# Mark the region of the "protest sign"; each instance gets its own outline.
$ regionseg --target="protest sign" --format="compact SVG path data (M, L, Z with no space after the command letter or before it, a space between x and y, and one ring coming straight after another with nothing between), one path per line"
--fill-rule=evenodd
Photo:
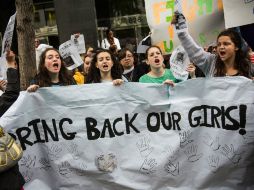
M4 53L11 48L12 39L13 33L15 22L16 16L16 12L15 14L11 16L7 25L3 38L2 43L2 48L1 55L2 57Z
M4 81L7 77L6 76L7 66L6 62L7 63L5 56L5 52L11 48L13 34L15 22L16 16L16 12L15 14L11 16L7 25L2 41L2 47L0 61L0 80L4 79Z
M229 0L223 0L224 15L225 19L225 24L226 28L230 28L240 26L254 23L254 0L233 0L227 1Z
M83 54L86 53L85 42L84 35L82 34L78 34L78 37L77 34L73 34L75 35L71 35L71 40L72 42L75 46L79 54Z
M187 53L182 46L177 46L170 57L170 69L172 72L175 78L182 81L187 80L189 73L186 71L188 66L190 63L190 61L188 57Z
M69 40L59 46L59 50L60 54L63 58L66 65L67 69L71 70L75 68L76 68L82 64L83 64L83 61L80 56L77 50L75 45L73 44L71 40Z
M206 46L211 43L215 41L218 34L221 30L225 28L224 23L223 11L222 0L209 0L207 1L199 0L145 0L145 4L146 10L147 21L151 31L152 44L160 46L164 53L164 54L168 54L172 52L180 43L175 32L174 26L169 23L171 23L173 14L175 10L182 12L186 18L190 33L193 38L202 46Z
M120 86L114 86L110 83L104 84L93 84L74 86L41 88L35 93L22 92L19 98L0 120L1 125L15 136L25 151L23 157L19 163L21 171L27 182L25 186L25 190L36 189L78 189L101 190L136 189L143 190L152 189L156 190L175 189L179 190L190 189L254 189L254 178L253 160L254 152L254 99L253 95L254 89L253 81L242 77L224 77L226 78L194 79L179 83L168 91L168 86L157 84L127 83Z

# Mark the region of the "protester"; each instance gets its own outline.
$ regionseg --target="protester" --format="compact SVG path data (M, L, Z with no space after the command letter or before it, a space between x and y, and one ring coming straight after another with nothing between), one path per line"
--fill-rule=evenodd
M252 47L248 47L248 54L250 62L254 65L254 53L251 48Z
M122 48L118 54L118 59L124 70L123 72L123 76L130 82L138 82L138 71L136 65L136 58L134 54L130 49L126 48L123 49ZM141 73L144 74L146 73Z
M111 29L107 29L109 30L106 30L106 38L102 40L101 44L101 48L107 49L114 53L121 49L120 43L118 39L114 37L113 31Z
M11 51L7 51L7 55L6 56L8 69L7 70L7 78L8 84L7 82L6 88L4 92L0 97L0 117L6 112L11 105L15 102L19 95L20 87L19 76L15 59L15 54ZM23 177L19 171L19 167L17 163L16 165L7 170L0 173L0 189L3 190L20 190L25 183L25 181Z
M88 46L86 53L87 56L92 57L94 53L94 48L92 46Z
M242 47L241 38L238 33L232 30L228 29L223 31L218 35L217 40L217 55L204 51L204 49L196 44L188 32L185 18L182 14L176 13L172 21L172 24L175 24L178 37L181 43L188 55L191 61L192 61L202 70L206 77L233 76L244 76L250 78L250 64L247 59L244 55L241 48Z
M139 80L139 82L146 83L159 83L168 84L172 86L175 84L173 83L179 82L173 75L173 74L170 69L165 69L163 65L164 58L163 57L160 47L156 46L150 46L146 51L146 61L149 66L150 64L150 72L149 72L141 77Z
M1 95L5 90L6 89L7 81L3 79L4 80L0 80L0 89L1 93L0 91Z
M91 62L91 65L88 74L87 79L87 83L98 83L113 82L114 85L119 85L123 83L124 81L122 78L122 69L120 65L116 59L113 55L109 50L103 49L105 50L98 50L95 54Z
M78 85L84 84L84 79L85 81L84 74L84 70L83 72L84 64L83 64L74 69L74 72L73 77L75 81Z
M52 46L45 44L41 44L39 39L36 38L35 41L35 45L36 61L36 68L38 72L39 66L40 56L42 53L44 51L48 48L52 48Z
M84 79L84 83L86 83L87 76L91 65L92 57L91 57L88 55L87 54L84 58L83 71Z
M39 87L60 86L72 85L76 83L75 82L71 75L68 72L65 66L62 58L57 50L53 48L48 48L41 54L38 73L32 82L32 86L31 84L27 89L28 92L35 92Z

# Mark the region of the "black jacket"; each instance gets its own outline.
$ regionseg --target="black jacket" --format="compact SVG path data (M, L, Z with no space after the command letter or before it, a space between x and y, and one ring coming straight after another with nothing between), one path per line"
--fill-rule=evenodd
M17 70L12 68L8 68L7 73L7 82L8 80L7 86L5 91L0 97L0 117L6 112L11 105L15 102L19 95L20 87L20 83L19 79L18 72ZM15 166L1 173L0 174L0 190L20 190L23 185L24 185L25 181L23 177L19 171L19 167L17 163Z

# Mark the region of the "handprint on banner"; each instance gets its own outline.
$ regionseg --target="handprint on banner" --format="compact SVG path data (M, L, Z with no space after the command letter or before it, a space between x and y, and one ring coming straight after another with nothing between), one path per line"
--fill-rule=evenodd
M228 158L233 164L238 164L240 162L241 158L241 154L236 152L235 152L233 144L232 144L229 146L225 144L225 145L226 146L222 147L221 152L224 156Z
M168 146L167 149L166 148L163 152L165 155L166 153L169 158L169 160L174 161L178 158L179 158L180 154L179 156L179 150L178 149L174 150L172 146Z
M79 164L78 162L78 167L76 168L72 168L71 171L77 175L80 176L85 176L86 174L87 165L85 163L81 162Z
M150 144L150 139L146 136L143 137L136 143L137 147L138 148L140 153L143 158L148 156L149 155L150 155L153 150L153 146L152 148Z
M65 161L63 162L58 166L58 170L60 175L67 178L71 177L71 171L70 167L71 167L69 162Z
M156 160L151 158L150 159L146 158L143 163L140 169L140 172L144 174L151 174L156 172L155 167L156 169L157 164Z
M211 155L210 155L207 160L208 162L209 167L211 171L215 173L217 170L219 166L219 156Z
M66 145L66 147L68 151L69 152L70 152L74 160L76 160L80 159L80 158L83 153L80 151L78 151L78 145L74 143L69 143L71 144Z
M63 149L58 146L54 144L49 147L47 145L47 150L50 161L54 161L60 158L61 156L60 154L62 150Z
M198 154L197 155L198 146L193 144L189 146L184 150L184 152L186 155L188 159L188 161L193 162L195 162L199 160L203 155L202 153Z
M39 162L41 165L40 169L42 169L46 171L50 170L51 168L50 160L47 158L41 158L39 161Z
M179 162L175 163L175 164L170 160L169 159L167 163L164 167L164 170L168 173L169 173L174 176L180 175L179 174Z
M179 133L180 139L180 147L183 148L190 143L194 141L190 139L190 138L192 134L192 132L188 131L183 131Z
M221 145L219 143L219 137L216 137L214 140L207 132L203 137L203 142L208 146L214 151L219 150L219 149Z
M33 156L29 155L27 156L23 156L21 160L20 161L20 165L26 168L30 169L34 167L36 162L36 156L35 155Z

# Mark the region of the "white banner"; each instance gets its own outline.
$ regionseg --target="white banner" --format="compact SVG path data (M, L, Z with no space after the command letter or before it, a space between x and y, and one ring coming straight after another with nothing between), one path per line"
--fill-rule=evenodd
M227 77L229 78L194 79L179 83L169 91L166 85L134 83L126 83L118 87L108 84L93 84L74 86L41 88L35 93L22 92L19 98L0 120L0 124L8 131L13 133L20 142L25 151L23 157L19 163L21 171L27 181L24 189L59 189L120 190L135 189L143 190L152 189L156 190L175 189L179 190L214 189L254 189L254 163L253 159L254 153L254 86L253 81L240 77Z
M224 13L225 21L226 28L228 28L240 26L254 23L254 0L223 0Z
M225 28L224 22L222 0L209 0L205 1L201 0L197 1L198 0L145 0L146 13L147 19L148 24L152 33L151 35L152 39L152 44L160 46L164 53L167 54L171 53L180 43L174 30L174 26L170 24L172 20L173 13L177 10L183 13L187 20L189 30L194 39L202 46L206 46L210 44L215 41L219 32Z

